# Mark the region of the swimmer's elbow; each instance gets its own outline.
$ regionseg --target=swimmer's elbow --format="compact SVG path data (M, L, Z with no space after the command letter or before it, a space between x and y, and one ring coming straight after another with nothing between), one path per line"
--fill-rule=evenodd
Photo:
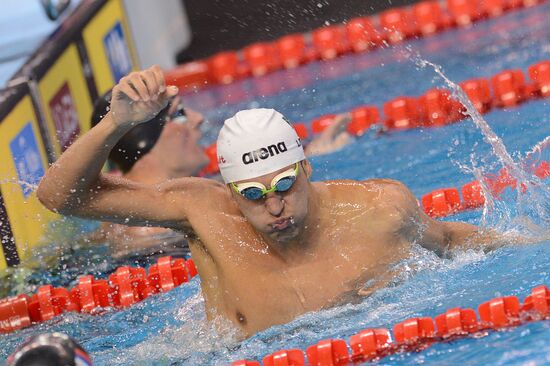
M69 209L69 205L63 202L62 198L54 192L50 192L48 189L42 188L41 189L42 185L40 185L36 192L37 197L39 201L44 207L53 212L60 214L66 215L70 214Z
M56 199L57 195L51 190L49 186L49 182L43 178L39 184L36 193L37 198L42 205L51 211L58 212L62 206L60 200Z
M43 179L39 184L36 193L37 198L41 204L49 210L59 214L68 215L73 215L75 210L75 205L71 205L71 199L70 195L65 194L58 189L54 186L47 180Z

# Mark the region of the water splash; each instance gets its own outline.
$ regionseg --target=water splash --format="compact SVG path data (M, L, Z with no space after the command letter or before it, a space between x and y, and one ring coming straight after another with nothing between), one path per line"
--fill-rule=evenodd
M0 180L0 184L12 184L17 185L23 189L27 190L30 192L34 192L38 189L38 184L34 184L27 181L17 179L13 178L8 178L10 179L4 179Z
M519 231L524 235L528 235L540 238L547 238L550 225L550 189L533 175L532 169L535 163L530 164L531 170L524 162L535 161L535 156L539 156L550 146L550 135L533 148L522 161L516 162L508 151L502 140L495 133L472 103L461 87L448 78L443 71L441 66L424 59L417 53L412 52L408 47L409 57L420 68L431 67L438 76L442 78L454 97L465 107L465 114L469 116L482 134L484 141L491 146L492 153L513 179L517 181L516 186L522 188L514 190L513 195L493 196L487 186L483 164L484 159L477 156L474 150L470 155L470 160L472 165L471 172L481 184L485 195L488 199L483 212L482 225L495 227L503 231Z

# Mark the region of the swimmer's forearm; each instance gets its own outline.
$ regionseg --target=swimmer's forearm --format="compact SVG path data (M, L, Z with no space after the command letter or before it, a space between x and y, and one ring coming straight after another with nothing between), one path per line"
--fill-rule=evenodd
M491 251L510 244L526 244L530 241L526 238L521 236L501 233L491 229L483 228L468 224L459 222L450 222L445 224L449 231L449 249L468 250L466 249L482 250L486 252Z
M38 199L51 210L63 213L69 213L78 205L82 205L84 200L91 198L98 187L102 168L106 161L111 150L121 137L130 130L131 126L116 125L113 121L109 112L98 125L82 136L60 156L58 160L50 166L40 183L37 192Z

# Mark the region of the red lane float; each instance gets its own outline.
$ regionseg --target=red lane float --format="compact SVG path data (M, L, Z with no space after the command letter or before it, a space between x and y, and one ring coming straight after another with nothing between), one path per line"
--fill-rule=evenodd
M386 119L384 122L385 126L390 129L409 129L418 127L420 124L420 112L417 101L411 97L398 97L384 104L383 108Z
M31 325L31 320L28 308L29 298L27 295L17 295L19 296L0 300L0 333L6 333L21 329Z
M443 126L457 121L464 118L462 112L463 106L457 101L452 98L450 92L447 90L434 88L427 91L424 95L419 98L419 104L422 109L422 114L425 121L421 125L430 126Z
M126 307L133 305L145 299L151 295L153 291L149 285L146 276L145 269L141 268L133 268L128 266L118 267L114 274L109 275L109 282L112 288L114 289L112 295L115 306Z
M435 326L432 318L426 317L419 318L414 318L408 319L393 326L393 332L396 344L412 345L433 340L435 333Z
M383 39L381 35L376 30L370 21L367 17L358 17L350 20L345 26L346 36L350 46L354 52L363 52L381 43Z
M550 177L550 162L544 161L542 161L539 165L534 168L534 172L537 177L541 179L545 179L549 177Z
M522 305L516 296L494 298L478 306L479 322L474 309L451 308L433 319L428 317L411 318L397 324L393 327L394 342L388 330L384 328L366 329L354 335L349 338L350 354L345 340L339 339L324 339L306 348L308 365L325 366L341 366L361 363L379 359L392 354L405 351L420 351L438 342L447 342L461 337L472 336L477 338L484 335L489 331L515 326L529 322L550 318L550 290L543 284L532 289L531 294L526 297ZM263 366L301 366L306 364L303 351L299 349L291 349L277 351L263 358ZM261 366L257 361L249 360L234 361L231 366Z
M528 69L528 74L530 78L533 82L532 90L539 96L544 97L550 97L550 60L545 60L530 66Z
M318 134L322 132L328 127L334 123L336 115L332 114L328 114L330 115L325 115L318 118L312 121L311 127L312 127L313 134Z
M185 261L185 268L187 269L188 277L191 279L198 275L198 271L192 259L189 259Z
M347 127L347 131L351 134L357 136L361 136L366 132L374 125L379 122L380 116L378 110L375 106L361 106L357 107L351 111L351 120Z
M90 313L96 309L114 306L116 306L112 299L112 295L113 290L109 285L108 281L95 279L90 275L86 275L79 278L77 286L71 290L71 297L78 305L81 312Z
M185 264L185 260L180 258L175 260L168 256L159 259L157 263L151 266L149 270L148 280L154 292L167 292L188 281L188 272Z
M498 107L513 107L523 102L526 98L526 87L522 70L517 69L513 70L506 70L499 73L491 78L494 93L495 103Z
M209 65L211 75L211 79L216 82L222 84L227 84L231 83L238 78L239 71L238 70L238 60L237 53L233 51L219 53L213 56L209 60Z
M302 351L298 349L290 349L288 350L281 350L273 353L263 358L263 366L301 366L305 365L305 359Z
M217 145L218 144L214 143L205 148L204 151L207 156L209 159L209 164L201 170L201 172L197 175L202 176L213 175L218 173L219 171L217 152Z
M169 85L175 85L181 90L185 90L202 87L208 84L210 81L211 70L207 62L203 61L196 61L194 62L190 62L179 66L164 73L166 82Z
M433 217L443 217L459 211L462 206L459 193L456 188L445 188L434 191L423 196L421 200L425 211L427 214Z
M409 7L398 7L389 9L375 16L379 19L361 17L352 19L344 24L318 28L311 31L311 40L303 34L293 34L284 36L277 40L270 46L265 47L252 44L237 52L233 51L222 52L201 63L206 63L208 67L208 76L203 70L190 72L185 71L186 65L177 66L182 70L171 70L166 73L178 84L187 87L203 86L209 83L217 83L226 84L250 75L258 76L282 68L294 68L301 64L313 61L319 58L326 60L334 58L346 52L364 52L375 46L384 46L384 40L394 43L416 35L425 36L457 25L464 26L488 16L497 16L506 11L523 7L536 5L543 2L538 0L486 0L482 2L475 0L448 0L444 3L429 0L420 2ZM266 57L273 46L276 50L272 61L278 61L273 64ZM380 29L376 29L372 24L380 24ZM249 62L242 62L245 58Z
M231 366L261 366L261 364L259 362L255 361L243 360L239 360L241 361L236 361L231 364Z
M488 15L486 16L493 17L500 16L505 10L509 9L508 1L504 0L485 0L480 3L482 13Z
M366 329L357 334L351 336L349 341L352 352L352 361L368 361L382 356L390 348L391 340L390 332L384 328L379 328L375 329Z
M315 345L313 345L307 348L306 353L309 365L330 366L339 366L348 365L350 358L347 345L345 341L340 339L330 339L326 340L322 340Z
M481 304L478 308L478 312L480 316L480 329L489 328L496 329L520 324L520 320L519 316L520 310L520 303L517 297L513 296L507 297L500 297Z
M429 215L435 217L443 217L457 212L480 207L485 204L485 198L480 181L475 180L471 182L464 184L461 189L463 201L461 203L460 196L456 188L446 188L434 191L424 195L422 198L422 205L425 212ZM515 190L518 185L516 179L511 176L506 168L500 170L498 175L487 175L483 180L489 192L494 196L499 196L507 189ZM542 161L538 165L531 167L531 174L540 179L545 179L550 177L550 163L546 161ZM520 188L524 193L526 188L523 182Z
M380 116L378 110L375 106L360 106L353 109L350 113L350 117L351 119L346 128L348 133L357 136L361 136L380 120ZM311 123L311 128L314 134L318 134L324 131L328 127L332 125L335 122L336 114L328 114L330 115L325 115L313 120Z
M409 13L403 8L394 8L385 11L380 14L380 24L385 33L385 38L391 43L397 43L413 36L416 32L414 25L411 21Z
M109 277L109 281L95 279L90 275L80 277L76 286L70 290L63 288L55 288L51 285L45 285L40 287L35 295L29 296L25 294L0 300L0 333L15 331L34 324L50 320L66 312L78 312L98 314L96 310L109 307L126 307L144 299L155 293L169 291L197 275L197 270L192 260L176 259L169 257L162 257L151 267L148 276L144 268L135 268L126 266L120 267Z
M506 70L493 76L491 80L493 88L492 94L489 80L481 78L467 80L460 83L461 87L479 113L485 114L493 107L509 107L525 101L529 97L541 97L550 96L550 61L543 61L530 66L530 76L533 81L531 85L526 85L521 70ZM397 97L383 104L384 118L383 124L386 129L407 129L423 127L436 127L459 121L466 117L466 109L459 101L452 97L449 90L436 88L428 90L424 95L417 98L408 96ZM363 134L370 126L378 121L378 111L372 106L369 112L359 108L351 112L353 116L364 116L360 118L354 118L347 131L357 136ZM312 123L313 133L319 133L332 123L332 115L318 117ZM372 117L365 117L368 113Z
M463 82L459 84L470 100L479 113L484 114L488 112L491 108L492 104L492 98L491 94L488 80L484 79L471 79Z
M536 287L532 290L531 295L527 296L522 307L522 311L530 313L531 316L535 316L535 319L544 319L550 317L550 291L545 285L541 285Z
M339 26L327 26L314 30L312 33L312 41L315 48L323 60L328 60L333 59L347 51L348 47L345 36L342 30Z
M435 33L444 27L444 22L443 13L439 1L423 1L416 4L412 6L412 12L414 21L418 30L421 35L429 35Z
M36 294L31 297L28 305L30 317L34 321L47 321L65 312L78 311L78 305L73 302L70 296L70 292L64 288L55 288L51 285L45 285L38 288L37 294Z
M481 207L485 204L485 198L480 182L476 180L468 183L464 184L461 189L463 200L463 207L471 209Z
M243 49L243 54L246 61L247 61L253 76L262 76L281 67L280 66L280 62L275 48L271 43L261 42L252 44Z
M453 308L446 311L446 312L435 317L435 323L437 328L436 335L440 337L445 338L460 336L475 332L479 329L478 322L474 309L469 309Z
M304 36L301 34L295 34L284 36L276 41L276 46L278 54L283 66L288 69L296 68L297 67L306 61L306 46Z
M294 128L298 136L301 140L304 140L308 138L309 137L309 133L306 125L302 123L297 123L293 124L293 128Z
M481 18L481 13L479 7L479 3L475 0L447 0L447 8L455 23L460 26L464 26L469 25L475 21Z

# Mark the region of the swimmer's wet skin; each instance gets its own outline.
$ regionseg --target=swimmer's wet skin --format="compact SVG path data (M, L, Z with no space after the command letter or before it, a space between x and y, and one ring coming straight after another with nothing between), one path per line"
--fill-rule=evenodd
M38 197L47 208L63 214L133 225L167 227L189 235L191 252L198 269L209 320L219 315L229 319L248 336L273 325L287 322L301 314L346 301L351 301L375 289L362 288L362 284L388 271L390 265L407 257L414 242L443 255L456 248L483 247L483 242L493 242L495 234L481 232L473 225L435 221L424 214L410 191L401 183L385 179L362 181L345 180L310 182L312 167L305 159L301 143L294 130L280 113L267 109L241 111L225 122L218 139L218 155L221 173L226 184L202 178L181 178L154 185L142 184L102 174L101 169L111 150L120 138L135 125L148 120L159 112L178 92L177 88L166 85L160 67L155 67L126 76L114 87L111 109L101 122L72 145L47 172L38 189ZM254 199L235 187L265 187L264 196ZM293 182L278 187L271 187L290 175L290 171L295 171ZM383 285L390 279L377 281Z

